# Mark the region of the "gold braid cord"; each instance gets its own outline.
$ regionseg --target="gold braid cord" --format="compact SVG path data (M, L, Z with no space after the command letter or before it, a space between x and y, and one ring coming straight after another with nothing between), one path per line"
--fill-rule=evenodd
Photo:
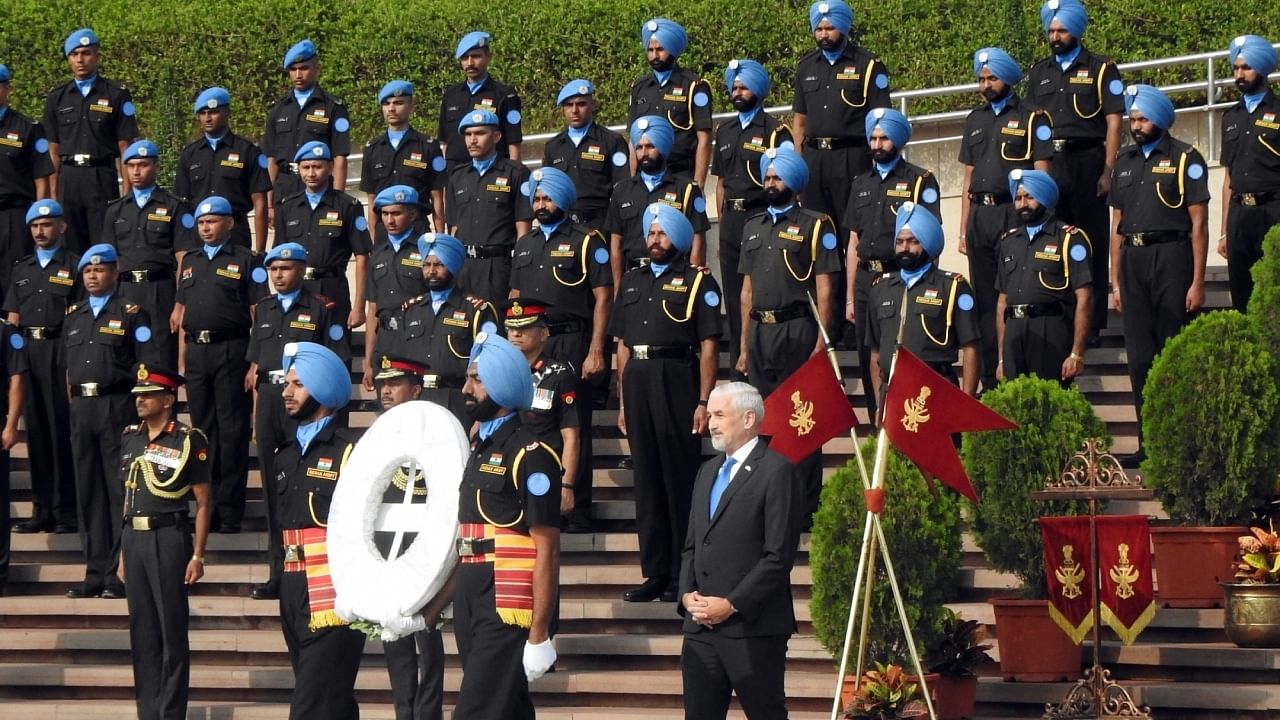
M179 464L174 469L172 477L167 481L162 481L158 478L152 463L146 459L145 452L142 456L134 458L130 465L126 481L126 488L131 491L136 492L138 488L138 477L141 476L149 493L158 498L166 500L177 500L186 496L190 491L190 485L185 485L180 491L171 491L167 490L178 480L190 454L190 439L189 435L184 438Z

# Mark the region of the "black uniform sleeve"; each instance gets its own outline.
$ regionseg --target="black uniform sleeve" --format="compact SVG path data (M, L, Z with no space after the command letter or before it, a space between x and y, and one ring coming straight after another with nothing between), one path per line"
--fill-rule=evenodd
M115 107L116 119L116 141L121 142L129 142L139 137L140 133L138 125L136 108L129 90L123 87L119 87L117 101Z
M562 469L550 450L540 443L535 442L530 446L526 446L522 455L518 472L518 479L522 490L525 509L524 521L528 526L547 525L559 527L560 523L559 500Z
M1099 82L1102 89L1102 109L1104 114L1123 114L1125 110L1122 90L1123 86L1121 75L1115 63L1108 60L1103 66Z
M346 207L347 216L344 220L344 228L348 236L347 242L353 253L357 255L370 253L372 249L372 244L364 211L363 203L347 195L350 200Z
M840 240L833 222L829 216L824 215L818 221L814 231L817 239L813 271L818 274L839 273L841 268Z
M707 232L710 228L710 223L707 214L706 202L701 190L696 184L690 183L688 190L689 200L685 212L695 232Z
M699 288L700 296L693 300L696 304L695 311L696 334L699 340L705 340L721 337L720 307L723 301L721 288L710 273L704 273Z
M162 366L168 362L162 345L154 341L153 334L158 331L152 327L152 322L148 311L138 306L134 306L134 311L126 311L129 327L130 337L134 345L134 353L136 361Z
M586 247L586 260L588 279L591 288L612 287L613 283L610 262L608 243L599 231L592 230L588 236Z
M1186 159L1184 173L1186 181L1186 201L1188 205L1207 203L1210 199L1210 193L1208 185L1208 173L1204 158L1198 150L1193 147L1186 152Z
M693 94L692 112L695 131L712 130L712 105L711 100L713 96L707 82L702 79L698 79L692 88ZM704 104L698 106L697 99L699 92L703 93L706 99Z
M878 57L870 64L872 79L868 88L867 107L872 108L891 108L890 76L886 65ZM882 88L878 79L882 74L885 79Z
M514 198L514 221L532 221L534 216L531 202L521 194L517 192ZM516 162L511 183L517 188L524 187L530 178L530 172L524 164Z
M41 125L48 140L52 143L61 143L58 133L57 108L59 98L62 93L62 86L51 90L46 97L44 111L41 121Z
M348 156L350 152L350 124L347 107L343 102L334 98L330 139L331 152L333 156Z
M34 122L29 130L26 147L31 148L31 173L33 178L44 178L53 174L54 168L50 154L47 148L42 152L38 148L42 145L41 141L45 139L45 134L41 125Z
M957 283L956 294L956 303L953 319L957 345L961 347L981 341L981 333L973 288L965 278L957 274L954 279Z
M507 145L523 143L522 128L522 100L518 94L513 91L505 97L503 104L504 111L499 118L499 128L502 135L502 143Z
M0 335L0 339L3 343L3 364L5 369L10 376L28 372L29 368L27 356L25 350L25 339L17 327L4 322L3 331ZM7 413L7 403L0 407L0 415Z
M197 428L189 428L188 437L190 444L190 453L187 458L184 470L188 484L193 485L211 482L211 461L209 457L209 444L205 433Z
M272 189L272 185L267 167L266 157L259 146L249 143L246 158L246 171L251 175L248 184L249 193L266 193ZM201 199L188 198L194 203Z

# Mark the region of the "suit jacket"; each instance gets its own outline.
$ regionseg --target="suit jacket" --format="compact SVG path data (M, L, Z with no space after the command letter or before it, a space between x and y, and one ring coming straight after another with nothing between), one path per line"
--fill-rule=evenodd
M799 537L797 510L801 504L801 487L794 475L794 466L782 456L768 448L762 438L748 456L721 497L714 517L709 517L710 490L726 454L720 453L701 467L695 481L689 527L682 554L679 590L681 598L690 591L727 598L738 611L712 631L696 623L686 613L683 604L678 605L686 633L715 632L727 637L790 635L796 631L790 579Z

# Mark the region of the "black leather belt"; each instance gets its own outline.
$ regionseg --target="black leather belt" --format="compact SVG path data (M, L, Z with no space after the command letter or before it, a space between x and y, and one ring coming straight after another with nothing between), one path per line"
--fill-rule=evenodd
M785 307L774 309L752 309L750 313L751 318L763 324L775 324L810 316L810 310L804 304L796 304Z
M746 212L765 207L768 202L764 200L749 198L725 198L725 208L727 211L740 212Z
M986 206L992 206L1009 203L1013 200L1003 193L981 192L970 192L968 195L970 201L976 204Z
M1056 138L1052 140L1053 150L1059 153L1067 151L1075 151L1098 148L1103 146L1104 142L1102 139L1094 138Z
M304 271L304 280L328 279L340 277L344 275L343 271L335 268L319 268L308 266Z
M805 146L822 150L834 150L855 147L867 146L867 140L865 136L839 136L837 137L807 137L805 140Z
M502 245L465 245L467 258L480 259L486 259L510 256L512 250L510 246Z
M571 334L580 332L586 328L586 323L580 319L570 319L561 321L548 323L549 332L551 336Z
M491 538L456 538L455 545L457 553L460 557L468 557L487 554L494 552L495 546L495 541Z
M6 196L0 198L0 210L21 209L28 209L34 200L19 196Z
M60 327L53 327L31 326L22 328L22 333L26 338L36 340L44 340L55 339L60 336Z
M1063 306L1059 303L1040 303L1036 304L1022 304L1005 306L1005 319L1024 319L1042 317L1059 316L1063 315Z
M115 161L115 157L95 157L89 154L83 153L78 153L71 155L64 155L60 156L60 160L63 165L78 167L102 167L114 165Z
M630 347L631 359L640 360L657 360L661 359L674 360L690 360L693 356L693 347L685 345L657 345L637 344Z
M1166 243L1189 240L1189 234L1181 232L1163 231L1145 232L1127 234L1124 237L1124 244L1131 247L1142 247Z
M859 261L858 266L861 270L877 273L891 272L898 269L896 261L872 260Z
M230 329L226 330L186 330L187 341L196 344L211 344L247 338L249 335L249 331L244 329Z
M627 263L628 270L646 267L650 264L650 259L646 257L642 258L634 258Z
M125 518L124 526L136 531L149 531L167 527L176 527L186 523L186 514L181 512L171 512L162 514L146 516L132 516Z
M126 393L132 387L132 383L119 383L113 384L93 382L86 382L88 383L71 384L71 394L75 397L96 397Z
M174 275L173 270L161 269L133 269L119 272L119 279L124 282L133 282L137 283L158 281L172 279Z
M1259 193L1233 193L1231 197L1231 201L1236 204L1244 206L1255 206L1272 202L1278 195L1274 192L1263 192Z

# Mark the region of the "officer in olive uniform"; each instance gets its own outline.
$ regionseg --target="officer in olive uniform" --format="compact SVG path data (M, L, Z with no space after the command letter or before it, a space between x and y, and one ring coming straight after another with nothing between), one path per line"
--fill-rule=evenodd
M6 66L0 63L0 135L5 139L0 145L0 288L7 289L13 265L26 254L31 236L24 218L33 201L50 197L50 176L55 172L49 153L49 144L42 127L9 105L13 72Z
M464 392L470 414L479 422L476 446L464 471L460 494L458 551L461 559L455 573L454 630L464 672L453 715L458 720L508 719L531 720L535 715L528 685L548 671L557 658L550 634L558 589L560 467L553 452L523 427L520 416L532 406L534 390L525 358L510 343L496 335L485 333L475 339ZM506 575L500 583L495 573L505 569Z
M1217 252L1227 260L1232 306L1242 312L1246 310L1253 286L1251 267L1262 257L1264 236L1273 225L1280 224L1280 120L1280 103L1267 78L1277 65L1277 54L1268 40L1255 35L1242 35L1233 40L1228 51L1236 86L1243 97L1223 113L1220 161L1226 172L1222 191L1223 211Z
M129 191L130 179L117 173L117 158L139 134L135 107L128 89L97 74L101 58L99 40L92 30L85 28L71 33L64 42L63 50L73 75L72 80L50 90L46 97L42 123L56 171L55 196L63 204L68 224L67 248L81 254L90 245L109 238L101 238L103 212L108 202Z
M444 189L447 177L446 163L437 141L413 128L410 122L416 108L413 85L403 80L392 80L384 85L379 94L379 104L387 129L368 141L364 146L360 190L371 196L377 196L390 187L399 185L411 187L422 201L423 221L430 214L432 230L444 231ZM375 205L371 205L368 222L375 229L381 226L382 220Z
M72 533L77 528L74 477L70 449L69 402L66 390L66 362L60 337L67 306L79 296L78 272L79 256L64 248L66 225L61 207L56 201L45 199L33 204L25 215L35 244L34 252L21 260L13 267L12 280L5 293L4 306L8 321L25 339L25 357L29 368L25 409L26 438L34 498L33 517L13 527L17 533L45 532Z
M1149 85L1130 85L1124 94L1133 144L1123 149L1114 168L1109 203L1113 209L1114 231L1110 242L1113 295L1123 318L1125 347L1141 441L1143 387L1153 362L1165 343L1186 325L1205 301L1204 277L1208 246L1207 216L1209 199L1207 166L1202 155L1193 146L1172 137L1169 132L1176 118L1172 102L1158 89ZM1121 459L1123 466L1137 466L1145 456L1141 449L1133 456Z
M348 333L333 301L306 289L303 279L308 258L305 248L295 243L285 243L273 247L266 255L263 268L253 269L255 278L269 279L274 294L259 300L253 313L254 323L245 357L251 363L244 379L245 389L256 389L254 434L267 512L269 581L255 587L252 592L253 599L275 599L278 595L282 553L274 460L274 451L286 442L290 425L280 396L284 377L281 360L284 347L289 343L306 341L324 344L344 358L349 357Z
M721 179L717 194L719 226L719 266L729 330L730 367L736 367L741 339L741 277L738 273L743 228L747 218L763 210L767 205L762 179L758 172L760 158L766 150L791 143L791 131L762 109L771 87L770 78L763 66L752 60L731 60L725 74L725 83L733 105L738 112L737 117L721 123L715 133L711 173Z
M77 266L88 298L69 307L63 325L63 343L67 369L66 380L70 390L70 443L75 472L77 509L81 541L87 563L84 582L66 593L69 598L105 597L114 598L124 597L124 588L117 576L124 494L114 459L120 457L121 430L136 417L129 393L134 383L134 370L139 360L159 364L151 348L152 328L148 311L124 300L117 291L117 253L111 245L101 244L90 247Z
M422 256L418 253L417 240L427 229L424 219L419 219L419 192L409 185L391 185L379 192L371 205L379 215L380 223L375 229L376 238L369 260L369 276L366 282L368 323L365 339L365 368L362 383L366 390L374 390L375 359L385 355L399 326L400 309L406 301L427 292L428 286L422 271ZM393 337L384 337L389 332Z
M5 322L0 330L0 377L7 378L7 399L3 407L3 415L0 419L3 430L0 434L0 596L4 595L4 588L7 581L10 562L9 503L9 484L10 476L9 451L18 441L18 420L22 416L26 393L27 359L23 351L26 342L19 330Z
M996 343L995 321L997 256L1000 237L1009 226L1013 200L1007 191L1008 173L1014 169L1036 169L1048 172L1052 165L1052 125L1046 112L1029 108L1013 90L1022 78L1022 69L1003 49L989 47L974 52L973 64L980 92L986 102L971 112L966 120L960 143L959 160L966 168L961 196L960 253L967 254L982 338L982 385L984 389L994 387L996 365L999 355Z
M711 93L709 85L694 72L678 66L678 59L688 46L688 37L684 28L672 20L660 17L649 20L642 26L641 37L651 71L635 81L631 86L628 121L633 124L640 117L655 116L668 120L675 131L675 140L669 153L664 153L669 171L691 177L699 187L704 186L711 161L712 147L712 130Z
M292 89L269 108L261 148L268 157L268 170L273 186L274 200L277 204L303 191L303 183L297 176L297 153L308 142L322 142L333 152L332 187L340 192L346 188L347 158L350 148L348 111L343 101L327 93L317 82L321 67L316 46L310 39L304 39L291 47L284 56L283 67Z
M201 91L194 104L194 110L202 135L182 149L176 173L173 193L192 205L201 199L216 195L227 199L232 205L234 222L232 240L234 244L251 249L260 256L266 249L269 214L268 195L272 188L267 157L257 145L229 130L230 93L222 87L211 87ZM253 214L252 224L247 215L251 210Z
M1056 218L1053 209L1058 199L1058 188L1050 175L1041 171L1014 170L1010 173L1009 190L1014 199L1017 225L1005 233L1000 245L1000 271L997 277L997 329L1000 354L996 373L999 380L1033 373L1044 379L1057 379L1066 387L1083 369L1091 319L1090 307L1093 302L1091 268L1087 258L1092 251L1090 239L1083 231Z
M365 640L364 634L351 629L336 615L324 547L330 504L341 473L357 437L335 420L335 414L349 403L351 387L347 364L329 348L309 341L285 344L283 405L296 426L273 460L284 549L284 572L280 582L281 623L294 675L289 720L350 720L360 715L353 695Z
M1078 0L1047 0L1039 12L1053 56L1037 62L1028 73L1028 103L1049 113L1053 124L1054 158L1052 172L1061 196L1054 213L1063 221L1077 226L1090 238L1106 238L1109 227L1106 199L1111 180L1111 171L1121 144L1124 85L1114 62L1087 49L1081 43L1088 21L1087 10ZM1108 271L1108 252L1093 252L1091 256L1091 277L1094 284L1090 340L1095 344L1099 332L1107 326L1107 302L1100 300L1107 293Z
M252 396L244 381L249 363L245 358L253 321L251 311L264 289L251 278L255 264L247 247L234 243L234 209L227 197L211 196L196 205L196 221L203 246L183 256L177 295L177 314L185 339L184 352L188 406L193 422L207 434L211 453L211 475L215 496L216 521L213 529L221 533L239 533L245 505Z
M644 266L648 262L647 231L642 222L643 211L653 202L663 202L684 213L694 229L690 259L696 266L705 263L705 233L711 227L706 215L706 203L700 187L686 175L672 171L666 160L674 145L675 137L671 124L661 117L647 116L635 120L630 127L630 138L637 160L637 174L615 185L603 229L610 237L610 253L614 287L620 286L622 276L628 270Z
M121 297L142 307L156 323L152 343L160 360L171 367L177 362L177 324L172 320L175 298L174 278L178 256L199 246L189 204L158 186L159 150L152 141L143 139L131 144L122 155L123 168L130 181L130 191L108 204L104 215L103 234L117 249Z
M944 234L940 221L926 208L905 202L899 209L896 221L897 272L883 274L874 283L869 296L869 321L865 328L866 342L871 348L871 360L876 397L882 397L889 379L893 358L899 347L905 347L941 375L950 379L970 395L976 395L981 363L979 352L980 334L973 290L962 275L941 269L937 264L944 247ZM959 383L954 367L958 350L964 375Z
M649 264L626 273L607 329L618 340L616 361L620 401L619 428L628 437L632 452L641 567L646 582L625 592L622 598L630 602L675 601L683 543L686 535L693 483L701 452L701 436L707 426L706 403L717 378L721 291L710 272L689 262L694 230L683 213L663 203L653 203L646 208L641 222L648 231Z
M455 50L455 57L464 75L464 81L448 87L442 95L439 119L438 136L443 145L449 171L464 165L476 157L469 152L462 122L468 113L478 110L494 113L501 141L494 149L499 157L516 161L520 160L520 147L522 140L522 105L520 97L514 89L492 78L488 71L492 56L490 35L482 31L473 31L462 37Z
M138 718L142 720L185 720L189 686L188 591L204 574L204 554L213 510L209 450L203 432L176 420L177 392L184 378L171 370L139 364L132 393L139 423L123 428L120 469L125 494L121 560L131 589L128 599L130 643ZM197 506L194 527L188 514L192 496Z
M577 199L569 211L576 222L598 230L603 225L614 186L629 177L629 154L626 141L618 134L594 121L598 107L595 86L585 78L569 81L559 92L556 102L561 108L568 126L545 144L541 166L555 168L568 174L577 189Z

